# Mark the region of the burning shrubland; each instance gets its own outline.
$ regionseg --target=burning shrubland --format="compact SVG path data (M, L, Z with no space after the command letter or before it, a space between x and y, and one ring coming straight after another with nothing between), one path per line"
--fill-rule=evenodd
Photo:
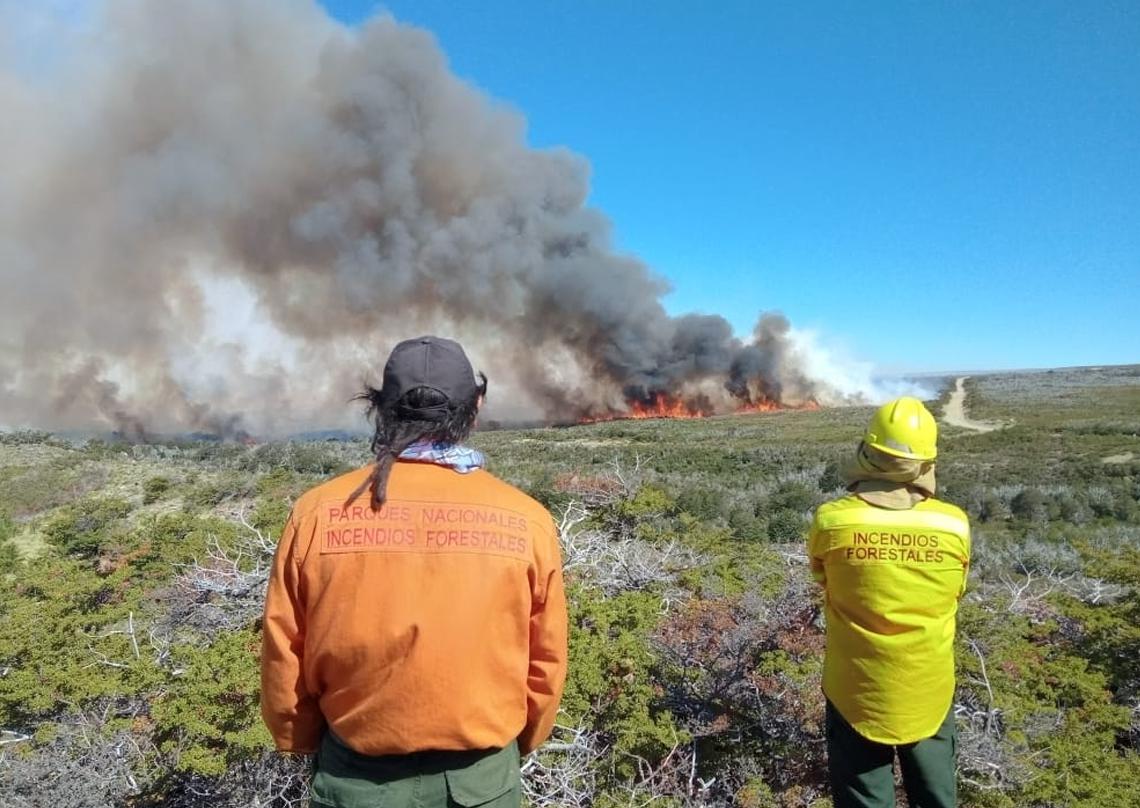
M0 145L8 159L0 192L0 263L8 306L0 330L0 420L10 426L109 428L142 439L157 430L268 434L353 423L346 403L396 340L431 330L458 337L492 380L489 417L571 421L639 415L676 416L834 404L879 397L866 372L833 373L811 341L776 313L762 316L750 338L738 339L725 319L714 314L668 315L660 302L668 285L642 262L614 251L607 217L587 205L588 165L566 149L532 149L525 144L523 118L453 75L431 34L381 16L355 30L332 21L315 3L242 0L165 4L135 0L108 0L67 43L66 55L21 71L18 49L0 37L0 100L6 112Z

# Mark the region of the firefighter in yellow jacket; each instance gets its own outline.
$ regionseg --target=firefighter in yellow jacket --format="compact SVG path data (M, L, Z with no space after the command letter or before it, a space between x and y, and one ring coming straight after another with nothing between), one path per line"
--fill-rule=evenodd
M539 503L485 471L482 454L463 445L486 389L486 377L477 380L461 346L449 340L426 336L397 344L386 364L382 388L365 391L375 423L375 463L307 491L295 504L279 544L267 591L261 664L263 717L280 751L317 754L311 797L314 806L412 805L518 807L521 799L519 759L544 741L552 729L567 669L567 617L556 531L550 515Z
M956 737L952 703L955 685L953 653L958 602L963 592L971 552L968 519L959 508L934 498L937 427L931 414L918 399L903 397L884 405L874 415L847 471L848 495L817 508L808 541L812 575L823 586L827 632L823 688L827 701L827 739L830 777L835 808L894 806L893 766L896 753L911 808L948 808L956 803Z

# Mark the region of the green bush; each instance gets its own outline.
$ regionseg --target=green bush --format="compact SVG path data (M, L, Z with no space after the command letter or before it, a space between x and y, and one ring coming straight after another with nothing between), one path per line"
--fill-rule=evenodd
M1010 509L1002 499L992 492L986 492L983 496L978 509L977 516L981 521L986 522L1000 521L1010 517Z
M162 476L156 476L145 481L143 485L143 504L150 504L159 500L169 491L172 486L172 482L168 477Z
M612 761L605 768L620 779L631 777L636 771L636 760L658 761L683 738L661 700L654 683L653 668L655 660L647 642L660 620L661 603L658 596L644 592L628 592L608 599L580 587L570 589L570 650L569 673L562 705L570 726L585 726L604 733L612 744Z
M228 472L221 475L202 480L187 488L183 497L184 508L192 511L210 509L224 502L242 498L255 494L257 487L256 481L248 476L232 472Z
M960 612L959 687L980 703L987 703L992 689L994 706L1000 710L1002 731L997 744L1005 782L1000 792L988 794L984 782L979 789L968 787L964 794L966 804L1004 806L1027 805L1084 805L1109 806L1126 804L1131 787L1140 775L1140 759L1134 754L1122 754L1116 742L1129 728L1129 709L1113 703L1104 676L1063 642L1056 622L1037 623L1005 610L986 611L967 601ZM982 659L968 642L973 638ZM983 678L982 658L987 669ZM991 689L983 689L983 679Z
M778 543L791 543L805 540L808 530L808 524L802 512L784 509L773 514L768 523L768 537L770 541Z
M678 496L676 502L677 509L688 513L703 520L712 520L720 518L724 515L726 497L725 490L693 486L685 489Z
M16 446L41 444L58 445L58 440L49 432L38 430L30 430L5 431L0 432L0 445Z
M4 575L14 570L20 562L20 557L14 545L9 540L4 540L0 542L0 581L2 581Z
M767 537L767 526L764 520L756 516L752 508L744 506L738 506L729 513L728 523L734 536L744 541L751 542L764 541Z
M126 568L102 577L77 558L46 558L23 565L15 585L0 587L0 667L6 674L0 677L0 727L37 725L42 718L102 698L115 698L148 687L160 678L146 644L141 591ZM134 639L141 647L138 655L128 632L132 624L138 628Z
M5 542L12 538L17 533L17 526L13 519L4 511L0 509L0 543Z
M821 474L818 482L818 486L821 491L825 493L830 492L843 487L846 483L845 479L842 473L842 463L837 460L829 460Z
M271 536L278 536L282 531L289 514L291 506L288 501L280 499L261 498L257 502L252 516L249 521L253 527Z
M83 557L94 557L112 537L113 530L132 510L131 505L124 500L113 498L91 498L63 508L49 519L43 527L43 532L50 543L67 553Z
M1048 511L1045 498L1039 489L1033 488L1024 488L1012 498L1010 505L1010 510L1013 516L1022 520L1040 523L1048 521Z
M804 513L814 508L821 500L820 491L802 482L794 481L783 481L770 496L768 506L771 511L787 510L799 513Z
M19 561L19 555L15 547L10 540L17 533L17 526L5 511L0 510L0 579L15 567Z
M172 757L174 770L217 777L229 767L272 747L272 740L261 719L259 710L260 674L257 661L261 638L253 630L222 633L207 649L189 645L178 648L173 653L179 674L167 684L162 694L152 703L151 712L160 751Z
M261 444L245 453L238 462L238 467L246 471L259 472L283 469L307 475L327 475L334 472L348 470L340 457L329 450L325 445L316 443L269 443Z
M556 476L552 469L543 468L533 480L523 484L524 491L547 508L553 512L559 511L572 499L572 495L567 492L559 490Z
M211 542L215 541L223 547L232 547L239 528L231 522L208 516L196 516L182 511L151 516L138 522L126 538L125 543L131 547L131 569L154 585L169 578L180 570L180 565L191 563L205 555Z
M39 465L28 467L13 466L0 469L0 510L4 510L14 517L30 516L73 501L76 497L98 488L105 482L105 472L99 468L80 468L71 457L55 457Z
M247 493L262 499L272 499L292 502L309 489L319 482L320 478L283 468L276 468L269 472L258 476L252 491Z

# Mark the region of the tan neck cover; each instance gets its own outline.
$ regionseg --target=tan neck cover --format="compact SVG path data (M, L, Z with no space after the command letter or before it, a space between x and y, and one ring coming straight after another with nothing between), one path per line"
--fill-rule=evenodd
M936 490L935 461L924 461L901 458L882 452L861 442L858 447L853 458L843 470L848 490L870 504L894 510L910 509L923 500L934 496Z

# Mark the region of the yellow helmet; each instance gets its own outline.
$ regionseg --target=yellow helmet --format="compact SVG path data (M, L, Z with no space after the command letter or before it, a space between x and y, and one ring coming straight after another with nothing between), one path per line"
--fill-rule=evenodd
M898 457L916 460L934 460L937 454L937 425L934 418L921 401L912 397L900 397L883 405L874 415L868 425L864 438L866 444L880 451Z

